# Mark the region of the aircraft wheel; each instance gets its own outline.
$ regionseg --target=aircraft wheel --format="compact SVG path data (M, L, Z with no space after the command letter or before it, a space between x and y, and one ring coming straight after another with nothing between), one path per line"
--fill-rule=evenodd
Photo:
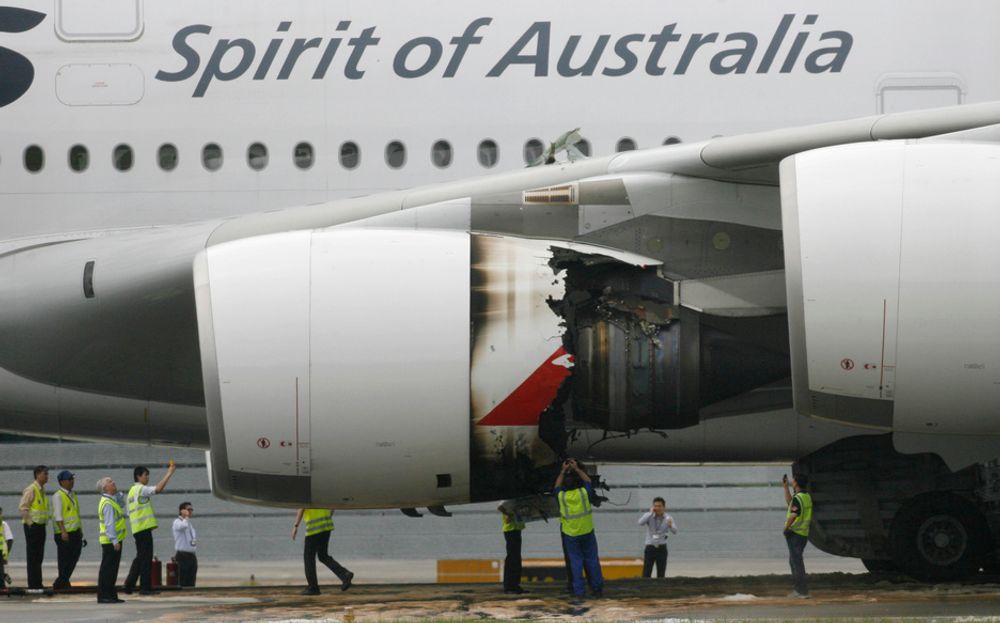
M944 493L932 493L918 496L905 503L897 513L892 523L891 540L895 567L921 581L935 582L961 580L977 572L992 547L988 526L981 512L970 502L956 495Z

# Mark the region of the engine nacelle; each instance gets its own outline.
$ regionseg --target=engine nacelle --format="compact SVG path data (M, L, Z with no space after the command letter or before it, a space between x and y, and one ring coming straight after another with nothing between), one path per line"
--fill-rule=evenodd
M898 450L902 439L930 434L995 435L1000 429L1000 334L997 328L1000 300L1000 147L992 144L889 142L835 147L802 153L781 164L782 202L794 399L798 412L895 431ZM1000 450L995 436L988 443Z
M564 284L552 262L554 249L567 243L423 230L335 229L260 236L209 247L195 261L195 285L215 493L235 499L365 508L437 505L507 497L549 487L551 483L531 483L533 470L557 462L556 453L539 436L539 417L554 401L573 364L563 347L561 320L548 303L563 296ZM569 245L578 249L639 263L643 259L583 245Z

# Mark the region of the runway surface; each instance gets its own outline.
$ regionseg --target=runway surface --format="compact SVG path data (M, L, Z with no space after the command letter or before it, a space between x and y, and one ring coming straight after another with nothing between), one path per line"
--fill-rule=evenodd
M600 621L762 619L918 619L923 620L1000 621L1000 578L988 578L973 583L926 586L897 577L875 577L865 574L832 573L811 576L812 598L803 600L787 597L791 580L786 574L739 577L670 578L666 580L625 580L608 583L603 599L589 599L580 604L571 603L560 584L529 585L530 593L519 596L503 594L498 585L466 584L449 585L417 584L357 585L344 593L335 585L323 586L323 594L313 597L299 595L297 586L214 588L167 592L145 597L122 595L128 602L110 607L97 604L93 593L5 598L0 603L0 620L49 622L134 621L176 622L194 620L213 622L246 621L288 622L301 620L322 621L357 621L440 620L579 619Z

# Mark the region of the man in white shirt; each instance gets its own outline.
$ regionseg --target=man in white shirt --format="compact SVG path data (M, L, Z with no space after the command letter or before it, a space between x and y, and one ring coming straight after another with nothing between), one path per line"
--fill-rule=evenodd
M98 504L99 536L102 552L102 558L99 571L97 602L103 604L122 603L118 596L116 586L122 551L122 542L127 533L127 517L124 509L126 497L118 491L116 483L108 476L97 481L96 487L101 496Z
M651 577L653 565L656 565L658 578L665 578L668 553L667 544L668 532L675 534L677 533L676 525L673 518L665 512L665 500L661 497L655 497L650 511L640 517L638 524L646 527L643 574L644 579Z
M179 507L179 517L174 520L172 528L175 542L175 559L178 565L178 584L182 587L194 587L196 582L197 568L196 547L197 543L195 530L191 518L193 514L193 505L189 502L182 502Z

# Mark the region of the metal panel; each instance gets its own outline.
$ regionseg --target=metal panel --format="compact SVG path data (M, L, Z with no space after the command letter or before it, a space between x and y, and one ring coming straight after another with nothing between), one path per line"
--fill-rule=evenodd
M996 327L1000 298L1000 248L995 237L1000 228L997 199L1000 195L1000 147L993 145L941 145L908 148L906 163L906 183L899 282L899 320L896 419L897 428L914 432L1000 433L997 406L1000 402L1000 333Z
M792 355L797 408L803 413L815 413L815 408L829 403L805 400L808 391L884 401L893 397L892 370L895 364L895 329L900 222L902 206L902 143L834 148L801 154L782 166L782 175L794 177L794 191L782 194L786 226L786 265L788 269L788 296L792 331L804 330L804 342L793 341Z
M468 501L469 471L469 286L470 235L463 232L388 230L332 230L314 235L311 262L312 299L300 309L310 312L313 469L325 477L313 480L313 498L334 501L343 506L420 505ZM452 486L439 489L436 475L450 473Z
M144 75L138 66L128 63L72 64L62 66L56 74L56 96L64 105L75 106L130 105L138 103L144 95Z
M309 474L308 454L309 382L309 232L294 232L236 242L211 248L207 253L208 282L210 291L210 318L199 318L200 326L210 321L214 336L217 377L228 467L235 472L287 476L305 476ZM213 447L220 441L213 436Z
M126 41L138 39L142 34L144 26L142 0L58 0L56 7L56 32L60 38L66 41Z

